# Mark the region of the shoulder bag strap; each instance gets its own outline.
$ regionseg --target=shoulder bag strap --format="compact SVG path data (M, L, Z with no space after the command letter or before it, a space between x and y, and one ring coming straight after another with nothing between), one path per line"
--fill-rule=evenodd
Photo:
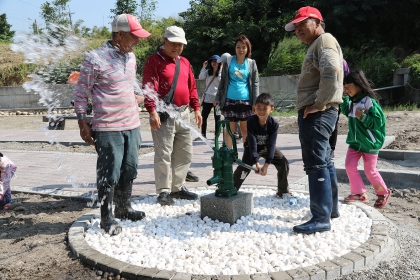
M180 59L176 59L175 63L176 63L175 73L171 87L169 91L165 96L163 99L165 102L169 103L173 103L174 95L174 91L175 91L178 80L180 69Z
M216 76L217 75L214 75L210 82L207 86L203 93L203 99L202 99L204 103L204 100L206 95L206 91L207 91L209 87L212 83Z

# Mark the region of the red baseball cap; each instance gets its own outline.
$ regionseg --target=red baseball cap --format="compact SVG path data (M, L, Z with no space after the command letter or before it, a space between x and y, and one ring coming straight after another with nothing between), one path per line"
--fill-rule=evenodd
M137 18L132 15L128 14L120 14L122 15L117 15L114 19L112 23L112 32L116 32L120 31L129 32L135 36L139 38L145 38L150 36L151 34L142 28Z
M318 19L323 22L323 18L321 14L318 9L315 8L310 6L305 6L307 7L303 7L298 10L294 19L294 20L285 25L285 30L287 31L291 31L295 30L295 28L294 24L298 22L300 22L308 18L313 18Z

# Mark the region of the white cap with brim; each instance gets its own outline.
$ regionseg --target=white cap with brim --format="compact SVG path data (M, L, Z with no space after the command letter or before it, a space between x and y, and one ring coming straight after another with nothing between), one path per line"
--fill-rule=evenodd
M183 29L179 27L175 26L171 26L165 29L164 38L168 39L171 42L184 43L186 46L187 42L185 38L185 33Z

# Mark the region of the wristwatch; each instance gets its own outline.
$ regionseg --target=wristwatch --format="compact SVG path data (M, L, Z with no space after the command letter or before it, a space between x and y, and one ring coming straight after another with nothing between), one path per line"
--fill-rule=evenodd
M85 120L86 118L86 114L77 114L77 120Z

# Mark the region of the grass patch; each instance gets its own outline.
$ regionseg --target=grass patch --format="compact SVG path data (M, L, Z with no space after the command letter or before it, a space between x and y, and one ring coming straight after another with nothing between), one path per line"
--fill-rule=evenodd
M27 76L32 73L36 70L36 65L32 64L28 64L22 63L20 64L15 66L11 66L3 67L0 72L0 86L19 86L26 82L32 80Z
M405 104L399 104L391 106L385 106L382 108L385 114L386 113L398 111L420 111L420 108L418 104L414 103L407 103ZM292 109L286 110L287 109L281 110L274 110L271 114L271 116L276 117L278 116L283 117L296 116L298 115L298 111L293 107Z
M384 106L383 109L384 113L392 112L397 111L420 111L418 104L414 103L407 103L405 104L399 104L391 106Z
M292 109L274 110L271 114L272 117L285 117L296 116L298 115L298 111L293 107Z

